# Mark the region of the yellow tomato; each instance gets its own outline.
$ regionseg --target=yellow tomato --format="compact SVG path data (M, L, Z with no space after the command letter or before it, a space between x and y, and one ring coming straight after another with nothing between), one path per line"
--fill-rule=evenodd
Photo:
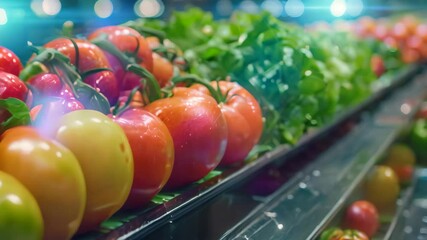
M86 191L83 174L78 162L72 152L59 143L41 136L34 128L28 127L16 127L6 131L2 136L0 144L0 170L10 174L22 183L31 193L35 198L40 208L43 218L45 227L44 232L44 239L70 239L76 232L81 222L86 202Z
M414 169L414 165L416 161L416 156L412 149L406 145L402 144L393 144L390 148L386 157L384 161L384 164L392 168L398 177L400 183L405 183L409 182L412 178L413 173Z
M40 209L35 199L29 191L16 179L7 173L0 171L0 239L17 240L38 240L42 239L43 233L43 221Z
M379 209L384 209L394 205L397 199L400 190L398 178L395 173L390 167L386 166L376 166L372 171L367 177L365 184L365 199L371 202Z
M73 152L79 161L85 177L87 192L87 202L85 212L79 232L85 232L95 228L103 221L113 215L116 211L120 209L125 202L129 194L133 179L133 158L131 148L124 132L119 125L112 121L110 118L99 112L91 110L79 110L68 113L61 118L54 130L55 138L63 144Z

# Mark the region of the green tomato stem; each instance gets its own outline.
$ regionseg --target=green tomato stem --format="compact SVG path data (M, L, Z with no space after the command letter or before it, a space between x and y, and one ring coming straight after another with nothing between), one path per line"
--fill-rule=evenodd
M191 74L186 74L188 75L179 76L175 76L172 80L173 84L175 85L178 83L182 83L191 84L189 85L196 83L200 84L206 87L211 95L217 102L217 103L221 103L226 102L226 96L222 94L220 89L218 85L217 84L217 88L215 88L211 85L209 81L200 78L196 76Z
M44 67L42 63L40 62L32 62L29 64L20 72L19 77L22 81L26 82L27 81L32 77L38 74L45 72L43 67Z
M155 78L149 71L142 67L136 64L131 64L126 67L126 71L130 71L138 75L143 78L141 81L146 80L144 85L144 91L147 95L150 102L152 102L161 98L162 98L162 96L161 89L159 84Z
M121 51L113 44L108 40L106 35L102 35L92 40L91 42L99 47L104 50L112 54L118 58L122 64L122 65L124 68L129 65L132 64L136 63L132 60Z

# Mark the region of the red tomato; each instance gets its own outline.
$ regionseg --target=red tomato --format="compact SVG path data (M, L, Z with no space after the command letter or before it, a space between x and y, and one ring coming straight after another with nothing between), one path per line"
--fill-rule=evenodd
M420 60L421 55L420 55L421 53L414 49L408 48L403 48L402 50L401 48L402 54L402 58L403 62L408 63L413 63L419 60Z
M414 171L414 167L409 165L405 165L407 166L390 166L396 174L398 178L400 183L404 184L409 183L412 179Z
M423 41L427 41L427 24L419 24L416 29L416 35L422 39Z
M180 187L200 179L206 175L218 165L224 154L227 142L227 127L225 119L215 99L197 90L187 88L177 87L173 90L173 97L156 100L144 108L159 117L167 126L172 136L174 142L175 158L171 176L166 185L167 189Z
M393 27L391 31L392 36L398 40L400 41L406 39L409 35L409 31L406 25L400 22L397 22Z
M58 75L51 73L41 73L31 77L27 82L37 91L34 91L35 96L40 95L40 97L45 96L60 96L61 94L61 90L63 90L64 86Z
M5 99L11 97L19 99L23 101L25 101L28 93L28 89L23 81L22 81L15 75L6 72L0 71L0 99Z
M36 105L31 109L30 114L34 124L39 128L45 129L49 128L52 123L51 119L56 119L65 114L72 111L84 109L85 108L83 104L75 98L69 86L62 83L58 75L50 73L41 73L31 77L28 81L34 91Z
M20 71L24 68L20 60L15 53L8 49L0 46L0 71L3 71L12 74L16 76L19 76Z
M16 127L6 131L1 137L0 146L0 170L10 174L20 181L31 193L35 198L40 208L44 222L45 227L44 232L44 239L70 239L76 232L81 222L85 208L86 202L86 192L85 181L82 170L74 154L62 145L39 134L34 128L28 127Z
M344 221L344 226L347 228L356 229L362 232L371 237L376 233L379 227L379 217L378 212L375 206L371 203L367 201L361 200L352 203L347 209L345 214Z
M407 145L399 143L395 143L390 147L386 156L384 160L384 165L391 167L397 176L400 183L405 183L409 182L412 178L413 171L414 165L416 161L416 156L413 150Z
M117 48L128 55L132 54L136 62L149 71L152 72L153 68L153 59L152 52L145 38L132 28L121 26L106 26L98 29L89 35L88 39L92 40L104 34L108 35L108 40L112 42ZM140 77L135 74L125 71L121 63L116 58L116 57L110 54L108 56L117 78L121 81L120 88L122 90L130 90L139 85L140 83Z
M245 89L235 82L223 81L219 81L219 87L223 95L227 94L227 98L225 102L220 104L220 108L226 119L228 130L228 140L225 154L221 162L222 165L227 165L243 161L251 150L258 142L261 135L263 126L262 117L262 113L259 105L255 98ZM191 87L208 94L209 94L207 88L198 84ZM214 88L218 87L216 81L212 81L211 84Z
M422 119L427 119L427 102L423 102L417 112L415 116L417 119L421 118Z
M156 116L140 108L132 108L127 110L118 116L114 116L113 120L121 126L125 133L129 141L132 150L134 162L134 177L131 192L125 204L125 208L137 208L147 203L163 188L170 176L172 169L174 158L174 150L173 141L168 129L164 123Z
M388 27L384 24L382 24L378 23L375 29L375 37L378 39L383 40L387 37L389 36L389 31Z
M377 55L373 55L371 59L371 67L376 76L379 77L383 74L386 70L384 63L384 62L381 56Z
M30 105L31 103L30 92L24 82L20 80L17 76L6 72L0 71L0 99L15 98L16 98L25 102L27 98L28 95L28 99L27 104ZM10 113L6 110L4 109L0 109L0 123L4 121L8 118L10 117Z
M81 74L85 75L88 71L100 68L107 68L111 69L111 67L106 56L100 48L86 40L78 39L73 39L77 46L79 57L78 62L76 58L77 51L70 39L63 38L59 38L45 44L45 48L52 48L57 50L70 58L71 63L78 66L76 66ZM84 81L106 96L112 106L114 105L118 99L119 93L118 83L116 77L112 71L108 70L105 70L84 76Z
M153 74L156 79L161 87L167 86L169 82L173 76L174 70L174 68L171 62L156 53L153 53Z
M415 35L414 35L407 38L405 44L406 42L406 47L413 49L417 51L421 51L421 49L423 45L424 44L422 39L419 37Z

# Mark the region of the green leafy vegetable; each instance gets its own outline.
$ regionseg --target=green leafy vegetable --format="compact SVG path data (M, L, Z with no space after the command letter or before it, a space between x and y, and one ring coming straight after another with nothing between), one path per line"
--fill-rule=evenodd
M8 129L17 126L30 124L31 120L29 112L29 110L26 104L20 100L15 98L8 98L6 99L0 99L0 114L2 117L10 114L10 117L9 117L2 122L1 121L0 128L0 133L2 133Z
M258 99L263 111L265 122L261 144L273 147L282 144L296 144L308 128L320 126L332 120L342 111L359 103L371 95L376 77L371 68L370 61L373 54L382 56L388 69L397 69L402 65L398 58L398 52L374 40L364 41L357 39L349 33L333 31L321 31L308 32L303 28L280 21L267 12L256 14L236 12L227 20L214 20L211 14L195 8L182 12L175 12L168 21L154 20L140 20L126 23L136 29L143 27L153 28L161 32L163 36L175 43L184 51L183 55L189 66L188 71L205 79L224 79L228 77L242 85Z

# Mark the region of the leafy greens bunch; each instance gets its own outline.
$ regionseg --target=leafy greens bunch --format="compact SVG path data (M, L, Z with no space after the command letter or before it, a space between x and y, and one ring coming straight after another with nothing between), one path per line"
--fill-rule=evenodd
M255 14L235 12L230 19L215 21L211 13L195 8L182 12L175 12L169 20L142 20L132 21L124 24L146 33L161 32L160 37L169 39L182 49L184 58L188 64L187 71L210 80L228 78L239 83L248 90L259 100L265 119L264 129L261 144L272 147L282 144L296 144L309 128L321 126L329 121L345 108L359 103L372 93L372 84L377 78L371 68L370 61L373 54L377 52L391 57L389 50L379 46L377 41L374 48L372 42L359 40L348 33L332 31L322 32L307 32L301 27L282 22L266 12ZM148 32L147 29L156 29Z

